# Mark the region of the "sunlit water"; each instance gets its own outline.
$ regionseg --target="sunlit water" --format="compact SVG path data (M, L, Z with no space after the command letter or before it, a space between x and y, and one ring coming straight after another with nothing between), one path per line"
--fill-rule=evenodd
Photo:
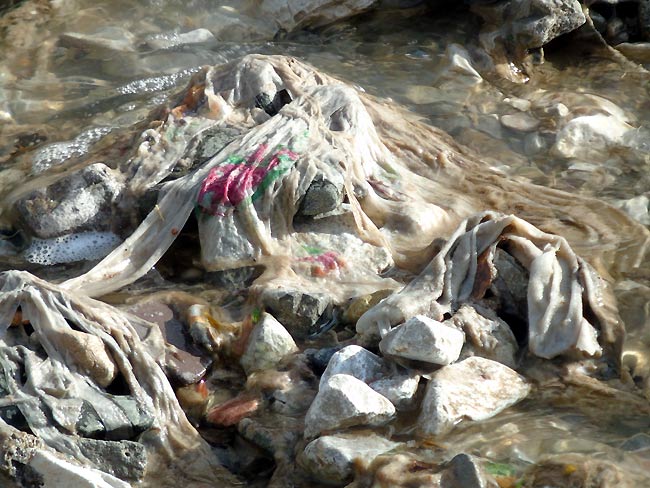
M224 28L215 40L165 50L153 49L146 41L162 34L225 25L224 14L215 15L211 2L125 2L72 1L64 15L50 18L33 31L26 28L23 34L39 38L22 52L10 52L0 44L0 110L5 106L15 121L0 126L0 193L10 191L28 175L33 166L80 155L103 136L145 119L149 111L178 91L201 65L224 63L247 53L286 54L299 57L328 73L341 78L390 103L400 103L429 123L443 128L506 173L548 186L596 197L612 203L650 194L650 172L643 144L637 151L623 151L602 161L569 160L555 156L551 150L557 130L557 115L551 110L532 110L540 125L533 130L517 130L503 126L499 117L520 112L513 99L540 105L539 100L556 100L572 111L589 114L610 102L617 106L631 126L636 127L641 141L647 140L649 75L626 71L608 58L554 49L547 50L545 63L538 65L530 82L522 85L491 78L478 81L465 73L448 70L450 45L474 46L477 23L465 12L442 15L422 9L368 14L315 31L281 35L269 42L264 31ZM650 434L650 424L635 412L611 414L555 406L551 400L529 401L487 423L460 430L444 442L452 450L472 452L520 468L546 454L578 452L609 459L631 469L650 469L650 436L630 445L632 436ZM650 342L650 276L646 262L640 269L618 281L617 289L621 310L631 336L628 348L635 354L639 372L649 372L648 353ZM116 41L110 48L70 39L69 33L91 34L103 30ZM59 141L76 141L72 145L49 146Z

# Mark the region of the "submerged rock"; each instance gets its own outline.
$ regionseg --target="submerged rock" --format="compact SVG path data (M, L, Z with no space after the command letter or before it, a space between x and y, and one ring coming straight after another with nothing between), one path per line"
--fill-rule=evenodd
M481 421L491 417L526 397L530 389L526 381L514 371L502 364L485 358L473 357L443 368L433 374L427 386L418 423L418 434L425 436L435 436L447 433L459 422L463 420Z
M359 425L376 426L382 425L390 421L395 414L395 408L389 400L373 390L361 380L345 374L337 374L330 377L320 389L305 417L305 437L309 439L317 436L321 433Z
M605 161L609 155L609 150L623 145L623 136L633 127L613 115L596 114L577 117L568 122L557 134L555 143L552 149L553 153L563 158L574 158L588 161L592 160Z
M297 460L301 465L314 479L330 484L337 485L345 483L353 476L355 467L366 467L378 456L399 447L400 443L391 441L373 433L356 432L333 435L323 436L309 443Z

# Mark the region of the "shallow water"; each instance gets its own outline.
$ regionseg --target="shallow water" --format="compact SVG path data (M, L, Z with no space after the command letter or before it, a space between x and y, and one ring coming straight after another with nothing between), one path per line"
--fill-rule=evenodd
M439 15L424 8L366 14L322 29L279 36L268 42L262 25L250 31L229 27L230 17L238 15L235 8L217 10L211 2L115 2L86 0L69 3L59 16L42 15L47 21L40 25L29 15L12 29L15 36L26 35L22 53L0 45L0 109L11 113L14 120L0 127L0 195L12 190L33 172L33 165L46 167L83 154L98 140L144 119L149 112L179 90L202 65L223 63L247 53L286 54L299 57L327 73L339 77L390 103L399 102L424 120L449 132L505 173L547 186L598 198L613 204L650 194L648 147L650 105L647 101L649 74L626 70L606 56L566 51L561 45L551 46L528 84L517 84L494 78L478 79L467 72L448 70L450 46L475 47L476 22L464 12ZM629 451L620 447L635 434L650 433L650 424L638 416L591 412L591 418L584 410L531 400L488 422L460 430L445 441L451 450L471 452L520 468L543 454L585 453L622 464L625 469L650 470L650 448ZM561 101L570 112L585 114L620 110L621 117L638 130L640 142L634 150L623 150L601 161L564 159L552 153L558 116L548 106ZM628 328L628 361L634 361L636 375L650 374L650 270L647 258L638 269L615 279L621 313ZM215 40L160 50L146 43L180 27L180 31L224 26ZM538 127L523 131L503 126L500 116L520 113L513 105L513 98L532 104ZM109 33L114 43L101 46L68 34L90 34L101 30ZM168 286L154 280L132 290L133 295ZM112 297L117 303L126 299L129 294ZM198 288L209 294L210 284Z

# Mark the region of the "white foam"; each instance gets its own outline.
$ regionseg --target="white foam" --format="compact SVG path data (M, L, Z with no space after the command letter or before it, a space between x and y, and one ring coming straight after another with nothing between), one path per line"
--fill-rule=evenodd
M122 242L118 236L110 232L82 232L80 233L70 234L49 239L42 239L34 238L31 244L23 253L24 258L31 263L45 265L50 265L87 260L97 260L103 258Z

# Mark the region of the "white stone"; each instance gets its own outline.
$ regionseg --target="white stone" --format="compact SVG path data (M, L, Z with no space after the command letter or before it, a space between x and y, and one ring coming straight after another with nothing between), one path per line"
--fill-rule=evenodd
M515 367L515 358L518 348L516 339L508 324L497 317L488 318L480 314L472 307L464 304L448 322L465 333L466 341L461 352L461 358L479 356L499 362L511 368Z
M320 390L309 409L305 418L305 438L312 438L324 432L347 428L358 425L379 426L388 422L395 416L395 408L389 400L373 390L361 380L345 374L337 374L330 377Z
M390 441L373 433L343 433L341 434L320 437L307 445L299 459L299 463L313 476L331 483L344 483L354 475L354 466L368 467L376 457L398 447L400 443Z
M43 450L37 450L29 462L29 466L42 476L45 488L130 488L129 484L120 480L113 476L95 469L80 466L71 463L53 454Z
M386 366L383 359L371 352L357 345L350 345L340 350L333 355L328 364L321 378L319 387L322 388L330 377L337 374L347 374L367 383L383 378L386 371Z
M557 134L555 144L552 149L554 153L560 157L602 161L608 158L607 150L620 144L625 133L633 127L613 116L598 114L594 115L577 117L568 122Z
M527 113L520 112L515 114L508 114L501 116L500 120L502 125L510 129L522 132L532 132L540 125L540 121Z
M398 375L393 377L381 379L368 384L371 388L388 399L398 410L407 408L412 405L418 388L420 377L419 375Z
M388 332L380 342L379 347L383 354L406 359L417 360L440 365L447 365L458 359L464 342L464 334L457 329L446 325L422 315L416 315L404 323Z
M287 330L270 314L264 313L251 333L246 350L240 360L240 362L247 374L256 371L268 370L274 368L286 355L299 351L293 339Z
M481 421L490 418L526 397L530 389L524 378L503 364L480 357L473 357L443 368L435 372L427 386L417 427L418 433L423 436L433 436L447 433L459 422L465 420Z

